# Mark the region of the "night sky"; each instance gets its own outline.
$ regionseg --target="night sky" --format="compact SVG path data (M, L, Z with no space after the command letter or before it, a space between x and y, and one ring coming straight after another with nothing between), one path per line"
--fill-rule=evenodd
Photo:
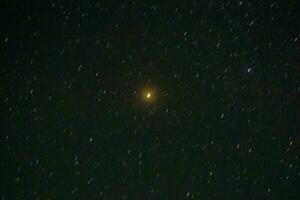
M84 0L78 1L11 1L5 0L0 2L0 44L1 58L0 95L1 99L0 176L0 200L26 199L31 200L84 199L151 199L155 200L192 199L298 199L300 195L300 115L300 5L298 0L206 1L125 1L121 2Z

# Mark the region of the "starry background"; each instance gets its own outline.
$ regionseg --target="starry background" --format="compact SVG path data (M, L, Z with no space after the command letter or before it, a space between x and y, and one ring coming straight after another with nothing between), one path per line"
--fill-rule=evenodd
M300 174L299 155L300 138L299 131L299 63L300 31L299 4L298 0L252 1L128 1L110 3L101 1L55 1L1 1L1 29L0 33L1 55L1 158L0 163L1 177L0 192L1 200L13 199L243 199L299 199ZM141 91L150 87L156 91L153 101L146 102L141 97Z

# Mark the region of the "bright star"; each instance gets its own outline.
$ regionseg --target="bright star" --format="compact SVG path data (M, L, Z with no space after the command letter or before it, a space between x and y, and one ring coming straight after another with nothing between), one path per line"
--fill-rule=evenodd
M149 103L154 101L156 95L153 93L155 93L153 89L145 89L142 93L142 97L144 102L145 101Z
M146 96L148 99L151 97L151 93L149 91Z

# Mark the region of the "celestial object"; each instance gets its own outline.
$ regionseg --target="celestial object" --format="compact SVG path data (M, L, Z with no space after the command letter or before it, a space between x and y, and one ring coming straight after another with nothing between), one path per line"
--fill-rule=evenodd
M144 89L142 93L142 97L143 101L148 103L153 102L155 98L155 94L153 93L155 93L153 89L146 88L148 89Z
M0 45L4 63L1 67L1 123L5 130L0 138L1 148L1 180L0 199L64 199L68 197L81 199L87 194L94 199L193 199L240 199L245 195L249 199L299 199L300 158L299 153L300 138L299 129L299 59L300 51L298 1L225 1L174 1L170 2L126 1L119 3L100 3L96 1L81 1L70 4L66 1L52 1L48 3L41 1L9 1L1 6L2 12Z
M151 97L151 93L149 92L148 92L146 97L149 99Z

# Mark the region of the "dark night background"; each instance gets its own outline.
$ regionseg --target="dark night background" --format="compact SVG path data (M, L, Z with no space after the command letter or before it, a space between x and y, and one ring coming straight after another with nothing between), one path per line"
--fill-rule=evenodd
M187 199L299 199L300 175L299 95L300 85L299 66L300 50L300 9L298 0L272 1L130 1L105 3L101 1L55 1L1 1L0 24L1 66L0 87L1 101L0 194L1 200L22 199ZM155 88L156 94L152 102L145 102L141 97L141 91L148 87Z

